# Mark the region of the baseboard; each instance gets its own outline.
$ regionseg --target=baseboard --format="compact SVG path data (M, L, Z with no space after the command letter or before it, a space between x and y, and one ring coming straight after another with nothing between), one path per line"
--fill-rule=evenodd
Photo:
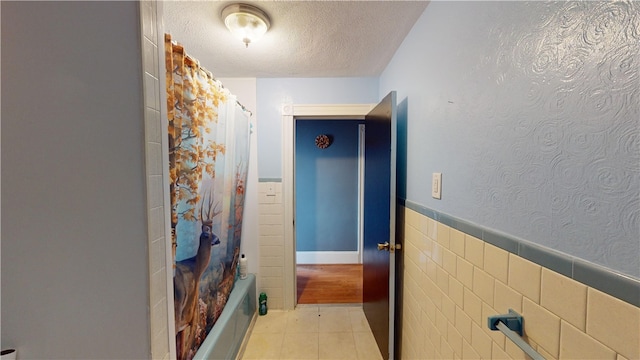
M298 251L296 254L296 263L299 264L357 264L361 263L359 252L355 251L319 251L315 252L303 251Z

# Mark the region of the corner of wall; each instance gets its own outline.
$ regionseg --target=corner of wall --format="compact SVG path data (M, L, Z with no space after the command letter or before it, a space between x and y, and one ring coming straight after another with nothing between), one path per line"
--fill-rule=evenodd
M173 304L170 295L171 279L169 263L170 253L168 235L168 184L164 176L168 173L167 162L163 154L168 153L166 141L166 126L163 126L161 98L163 83L162 39L162 6L160 1L140 1L140 14L143 75L145 138L145 171L147 190L147 226L149 258L149 304L151 359L168 359L171 354L175 354L175 345L172 340L172 313Z

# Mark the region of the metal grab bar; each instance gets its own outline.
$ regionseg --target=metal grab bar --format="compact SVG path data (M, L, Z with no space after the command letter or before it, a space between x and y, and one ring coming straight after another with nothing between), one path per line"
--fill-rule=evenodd
M509 313L502 315L492 316L488 318L488 327L492 330L499 330L512 341L530 357L534 360L545 360L545 358L534 349L526 342L522 339L523 327L523 317L511 309L509 309Z

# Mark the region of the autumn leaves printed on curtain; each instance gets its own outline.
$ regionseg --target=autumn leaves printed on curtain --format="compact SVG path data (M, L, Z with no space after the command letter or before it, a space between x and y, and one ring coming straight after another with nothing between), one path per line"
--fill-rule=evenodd
M174 266L174 301L176 332L176 352L179 360L192 358L222 312L234 283L240 245L243 208L249 156L249 115L228 91L193 59L185 54L183 46L172 43L170 35L165 34L165 49L168 119L170 174L172 242Z

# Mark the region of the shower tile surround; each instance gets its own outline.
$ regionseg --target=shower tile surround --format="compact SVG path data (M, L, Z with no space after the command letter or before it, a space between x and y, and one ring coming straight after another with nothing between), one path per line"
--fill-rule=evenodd
M151 359L169 359L172 342L168 329L173 326L168 316L172 307L173 299L168 296L168 281L173 281L168 271L166 254L171 253L167 246L167 225L164 206L167 202L168 190L168 185L163 183L163 172L168 174L168 162L163 160L163 145L162 131L160 90L163 85L161 81L159 61L159 49L158 44L162 44L160 36L158 21L161 16L161 3L154 1L140 1L140 10L141 42L142 48L142 65L144 72L143 88L144 94L145 152L145 175L147 179L147 208L150 291L149 300L149 309L151 340ZM162 169L165 162L167 163L167 169Z

